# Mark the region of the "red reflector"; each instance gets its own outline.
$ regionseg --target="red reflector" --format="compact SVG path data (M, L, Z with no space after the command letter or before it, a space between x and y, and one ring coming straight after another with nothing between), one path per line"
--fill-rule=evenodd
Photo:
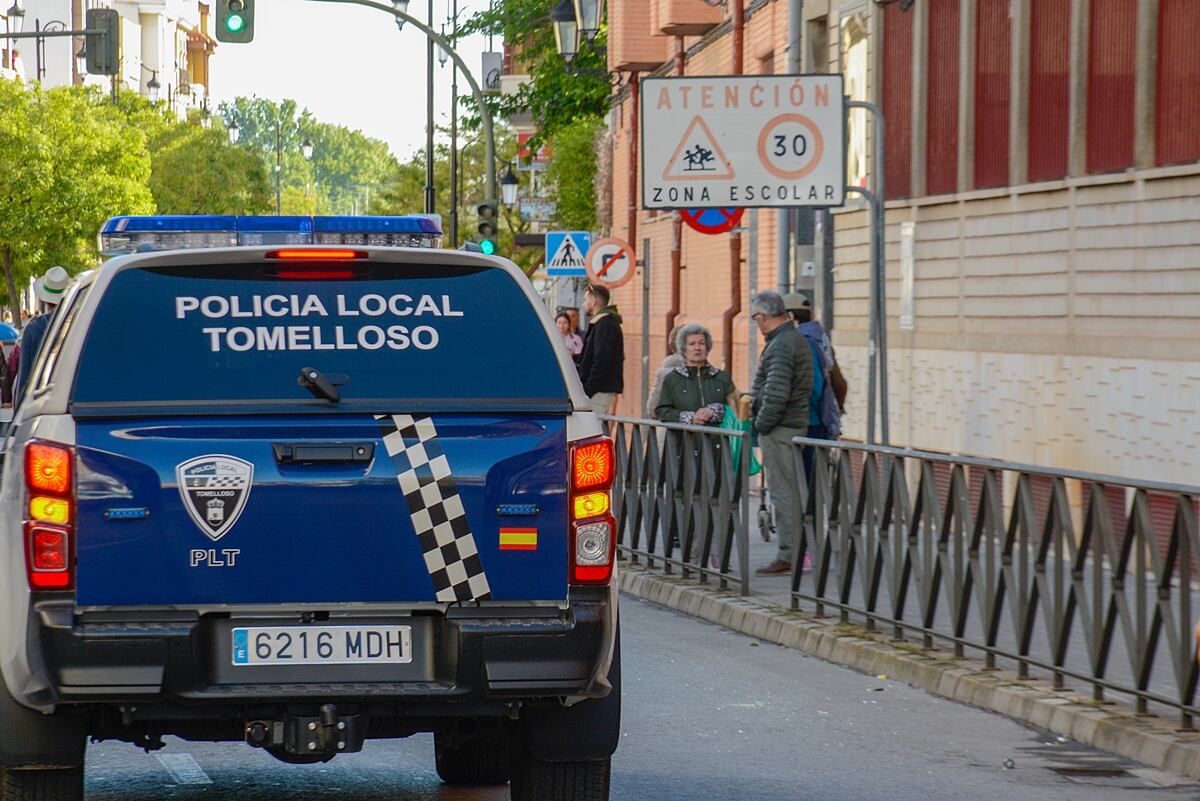
M573 581L577 584L606 584L610 580L613 568L611 564L610 565L593 567L575 566L573 569Z
M40 571L64 571L67 566L67 554L66 550L67 538L64 532L42 529L33 531L32 540L33 569Z
M614 448L612 440L605 437L576 445L573 454L573 485L576 492L594 488L608 488L614 480L615 468Z
M67 495L71 489L71 467L72 455L70 449L62 446L34 441L26 445L25 460L27 485L32 489L59 495Z
M283 260L338 261L365 259L369 256L365 251L341 249L283 249L266 253L267 258Z

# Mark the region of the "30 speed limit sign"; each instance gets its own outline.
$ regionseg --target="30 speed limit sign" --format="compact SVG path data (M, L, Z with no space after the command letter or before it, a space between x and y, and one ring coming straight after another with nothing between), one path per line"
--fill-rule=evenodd
M761 162L768 172L779 178L787 180L799 180L810 174L821 162L824 149L824 141L820 130L811 119L801 114L789 113L778 115L762 127L758 142L758 154Z

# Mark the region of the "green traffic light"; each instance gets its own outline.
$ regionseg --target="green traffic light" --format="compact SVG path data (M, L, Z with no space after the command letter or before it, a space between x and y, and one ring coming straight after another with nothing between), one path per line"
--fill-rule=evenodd
M495 242L489 239L485 239L481 241L480 245L482 252L486 255L494 255L496 250L496 246Z
M226 29L233 33L239 33L245 26L245 20L243 15L230 13L226 20Z

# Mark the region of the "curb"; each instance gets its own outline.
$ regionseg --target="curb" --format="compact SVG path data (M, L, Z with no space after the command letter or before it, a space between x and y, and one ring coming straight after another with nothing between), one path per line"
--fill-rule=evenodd
M986 669L981 661L957 658L944 652L924 652L917 646L891 644L884 634L771 604L622 563L618 571L619 589L634 596L762 640L793 649L870 674L882 674L947 699L975 706L1054 732L1082 743L1192 778L1200 778L1200 732L1179 732L1171 721L1155 715L1140 716L1125 707L1110 703L1099 703L1073 690L1055 690L1048 681L1019 678L1014 671Z

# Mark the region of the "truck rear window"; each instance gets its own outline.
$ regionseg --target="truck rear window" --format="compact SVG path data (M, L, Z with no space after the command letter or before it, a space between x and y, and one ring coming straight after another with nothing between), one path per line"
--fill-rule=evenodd
M336 383L342 399L336 408L396 408L418 403L452 409L457 405L542 408L567 402L568 395L557 357L535 308L511 276L499 269L483 267L436 267L373 263L354 266L354 275L318 274L314 278L274 277L260 264L128 269L117 274L104 292L87 332L71 398L75 405L219 404L230 403L252 406L330 406L297 383L301 368L312 367Z

